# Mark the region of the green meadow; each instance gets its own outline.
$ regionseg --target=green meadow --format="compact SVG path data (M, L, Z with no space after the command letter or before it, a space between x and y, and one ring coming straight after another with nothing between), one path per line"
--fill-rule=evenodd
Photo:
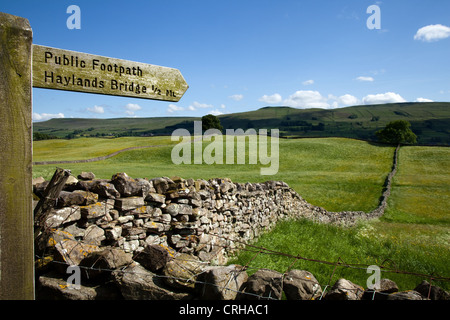
M70 160L80 160L104 156L126 148L152 145L161 146L171 144L170 137L154 137L150 138L130 137L124 137L122 138L113 139L103 138L84 138L68 140L63 139L59 139L36 141L33 142L33 161Z
M150 178L164 176L180 176L187 179L227 177L237 182L261 182L269 180L284 180L304 198L312 203L333 211L350 210L358 210L369 211L376 207L383 183L390 169L394 148L378 146L356 140L340 138L329 138L286 140L280 138L279 149L280 161L278 174L269 176L260 176L260 168L270 166L258 164L248 165L248 148L246 164L187 164L173 165L171 158L171 151L176 142L172 142L169 137L136 138L125 137L114 139L86 138L70 140L47 140L34 142L34 161L55 160L79 160L101 156L129 147L151 145L159 145L160 147L127 151L116 156L99 162L72 164L63 164L64 168L70 169L75 176L84 171L92 171L100 178L109 178L117 172L125 172L134 178L143 177ZM50 179L57 165L40 165L33 168L33 177L41 176ZM203 142L204 148L210 142Z
M33 142L34 161L53 160L78 160L102 156L128 147L152 145L158 147L128 151L103 161L87 163L59 165L70 170L76 176L82 171L93 171L98 178L109 178L117 172L125 172L135 178L152 178L162 176L178 176L188 179L227 177L236 182L260 182L268 180L283 180L309 202L331 211L358 210L369 212L377 206L385 179L391 168L394 148L351 139L341 138L280 139L279 144L280 163L278 173L272 176L260 176L261 165L217 164L187 164L173 165L170 152L177 142L172 142L169 137L128 137L112 139L86 138L70 140L50 140ZM450 149L443 147L414 147L401 147L399 157L399 169L393 181L392 192L385 215L378 219L350 228L322 225L302 220L279 223L273 230L261 236L254 245L305 257L336 262L338 258L348 263L377 264L408 271L450 277L450 234L448 209L450 193L450 178L449 169ZM324 286L328 283L334 267L298 259L293 266L293 260L279 256L260 254L251 263L251 267L265 267L285 272L290 266L310 270ZM363 270L337 267L331 285L340 277L345 277L365 287L368 274ZM422 279L417 277L383 273L381 277L395 280L402 289L413 289ZM33 166L33 177L42 176L49 180L58 164ZM254 257L254 252L244 250L232 261L245 265ZM449 282L439 282L440 286L449 289Z

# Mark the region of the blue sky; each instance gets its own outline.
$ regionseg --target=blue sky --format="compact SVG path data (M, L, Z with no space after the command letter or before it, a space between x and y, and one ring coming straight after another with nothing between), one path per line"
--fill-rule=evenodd
M36 44L176 68L180 70L190 87L181 100L176 103L33 88L33 120L45 120L52 117L115 118L119 117L198 116L254 110L269 105L286 105L298 108L333 108L359 104L413 101L450 101L450 0L342 0L336 1L314 0L255 0L127 1L86 1L82 0L58 1L1 1L0 11L28 18L32 28ZM81 10L81 29L67 29L66 22L70 15L66 13L68 5L78 5ZM366 22L371 15L366 12L368 7L375 4L381 9L381 29L368 29Z

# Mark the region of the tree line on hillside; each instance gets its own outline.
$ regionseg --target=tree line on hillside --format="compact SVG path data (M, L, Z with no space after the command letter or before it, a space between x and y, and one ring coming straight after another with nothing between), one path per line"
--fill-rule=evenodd
M53 135L47 134L46 133L34 132L33 135L33 141L47 140L54 139L59 139L59 138Z
M407 120L396 120L387 124L385 128L375 132L375 135L380 142L394 145L403 144L417 144L417 135L410 129L411 125ZM209 114L202 117L202 127L203 131L213 128L223 131L224 129L218 117L214 115ZM304 121L289 121L287 120L280 123L286 126L290 126L293 125L302 127L302 131L306 128L310 130L325 131L325 126L322 122L315 126ZM101 137L110 136L114 137L133 136L145 136L154 135L151 133L145 133L129 130L124 132L107 134L103 133L89 134L90 137ZM35 141L53 139L59 139L54 135L38 132L33 133L33 140ZM166 127L166 129L189 128L193 123L186 121L182 122L182 123ZM65 136L66 139L73 139L78 137L85 132L79 129L77 129ZM92 131L96 128L90 128L86 131Z

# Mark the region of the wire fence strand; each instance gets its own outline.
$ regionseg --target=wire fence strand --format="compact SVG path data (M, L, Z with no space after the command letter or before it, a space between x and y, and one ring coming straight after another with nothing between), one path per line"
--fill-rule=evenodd
M254 254L240 270L236 270L231 273L228 281L223 286L214 283L198 280L199 275L203 274L206 270L201 268L187 278L176 277L169 275L153 273L142 273L142 276L150 276L163 279L169 279L197 285L210 286L217 287L220 291L229 290L241 295L259 299L276 300L281 299L281 295L275 298L271 292L268 296L264 296L242 290L230 288L229 284L232 278L240 272L258 270L262 268L252 265L259 255L273 255L292 259L292 261L283 273L280 273L281 291L283 291L283 285L285 276L299 260L332 266L333 268L328 281L325 285L318 283L320 287L316 288L316 292L311 295L312 299L315 295L321 286L323 289L318 300L322 300L326 295L326 291L333 287L332 280L338 267L343 268L348 268L360 270L365 270L373 264L351 263L347 263L340 256L335 262L301 256L300 254L295 255L247 243L238 239L230 239L221 235L210 233L206 234L225 240L225 244L215 246L219 248L236 250L236 246L231 245L234 241L241 247L238 251L248 251ZM449 282L450 278L441 275L433 274L428 274L398 269L395 262L389 259L385 259L379 267L381 272L401 274L417 277L429 280L430 285L427 297L430 298L432 282L437 281ZM136 273L135 271L127 271L129 264L118 269L99 268L95 266L100 257L89 266L78 265L80 269L97 271L101 272ZM211 265L210 261L199 262L198 258L187 259L175 258L182 268L184 263L191 262L196 262L203 266ZM375 294L388 296L390 294L374 290L368 292L372 295L371 300L375 299ZM58 261L51 261L54 263L70 266L70 263ZM132 264L135 258L143 252L134 252ZM349 288L342 288L348 291L357 291L361 289ZM384 263L388 263L394 266L394 268L383 265ZM43 258L45 256L36 256L36 258ZM175 252L180 253L181 249ZM81 240L78 245L82 245Z

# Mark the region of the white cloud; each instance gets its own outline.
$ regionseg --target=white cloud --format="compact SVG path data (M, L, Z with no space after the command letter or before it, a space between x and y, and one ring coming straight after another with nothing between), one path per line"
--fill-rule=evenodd
M374 80L374 78L372 77L360 76L356 78L357 81L364 82L373 82Z
M362 100L363 103L367 105L374 104L396 103L408 102L403 98L399 94L391 92L386 92L388 93L381 94L369 95L365 96Z
M358 105L360 102L358 98L349 94L345 94L345 95L339 97L337 100L340 106L349 106Z
M360 100L356 97L352 95L348 94L343 95L338 97L330 94L328 96L328 102L330 105L331 103L330 108L337 108L349 106L352 106L360 104Z
M305 90L297 91L286 99L282 100L282 98L278 93L271 96L266 95L258 100L265 102L275 102L281 105L297 108L319 108L330 109L363 104L368 105L374 104L397 103L408 102L400 95L393 92L387 92L383 94L372 94L365 96L362 100L357 97L350 94L346 94L339 96L332 95L324 96L319 91ZM432 100L417 97L416 102L431 102Z
M437 25L428 25L419 29L416 33L414 37L415 40L419 40L427 42L431 42L436 41L450 37L450 27L445 26L440 24L435 24Z
M33 113L32 116L32 120L35 121L45 121L54 118L65 118L64 114L62 113L55 114L41 113Z
M194 106L192 107L199 108L214 108L214 106L209 104L200 103L196 101L194 101L192 105Z
M317 91L306 91L300 90L291 95L288 99L284 100L284 105L297 108L328 108L333 107L327 102L328 98L324 97Z
M102 106L98 106L96 105L92 108L88 107L86 110L89 112L99 114L103 114L105 112L103 107Z
M241 94L236 94L231 96L228 98L235 100L235 101L239 101L243 99L245 97Z
M190 111L196 111L197 109L201 109L214 108L214 106L210 104L200 103L196 101L194 101L194 102L186 108ZM171 104L168 109L167 111L171 113L175 111L180 111L184 110L184 108L175 106L176 105ZM171 107L172 106L174 107Z
M259 100L259 101L264 102L270 104L276 104L282 102L282 98L280 94L276 93L274 94L269 96L267 95L263 95Z
M142 107L137 104L134 104L130 103L125 106L126 111L125 112L125 113L130 116L135 116L135 112L142 109Z
M316 91L306 90L299 90L293 94L283 101L281 95L277 94L269 96L265 95L258 100L264 102L271 104L279 103L288 106L296 108L336 108L344 106L356 105L360 103L359 99L349 94L346 94L339 97L330 94L328 97L322 96L320 92Z
M314 80L307 80L301 83L304 85L310 85L314 84Z
M177 111L182 111L185 109L182 107L180 107L174 104L169 104L169 105L166 111L170 113L173 113Z
M223 112L217 109L210 111L209 114L215 115L215 116L224 114Z
M193 102L193 103L186 108L186 110L191 111L196 111L200 109L213 109L215 108L214 105L204 103L200 103L196 101ZM176 112L177 111L181 111L185 110L185 108L176 106L177 105L171 104L168 107L167 112L172 113ZM226 107L223 103L222 105L221 103L220 108L225 109Z
M128 110L133 111L137 111L142 109L142 107L137 104L132 104L130 103L128 104L124 107Z
M416 99L415 102L434 102L433 100L420 97Z

